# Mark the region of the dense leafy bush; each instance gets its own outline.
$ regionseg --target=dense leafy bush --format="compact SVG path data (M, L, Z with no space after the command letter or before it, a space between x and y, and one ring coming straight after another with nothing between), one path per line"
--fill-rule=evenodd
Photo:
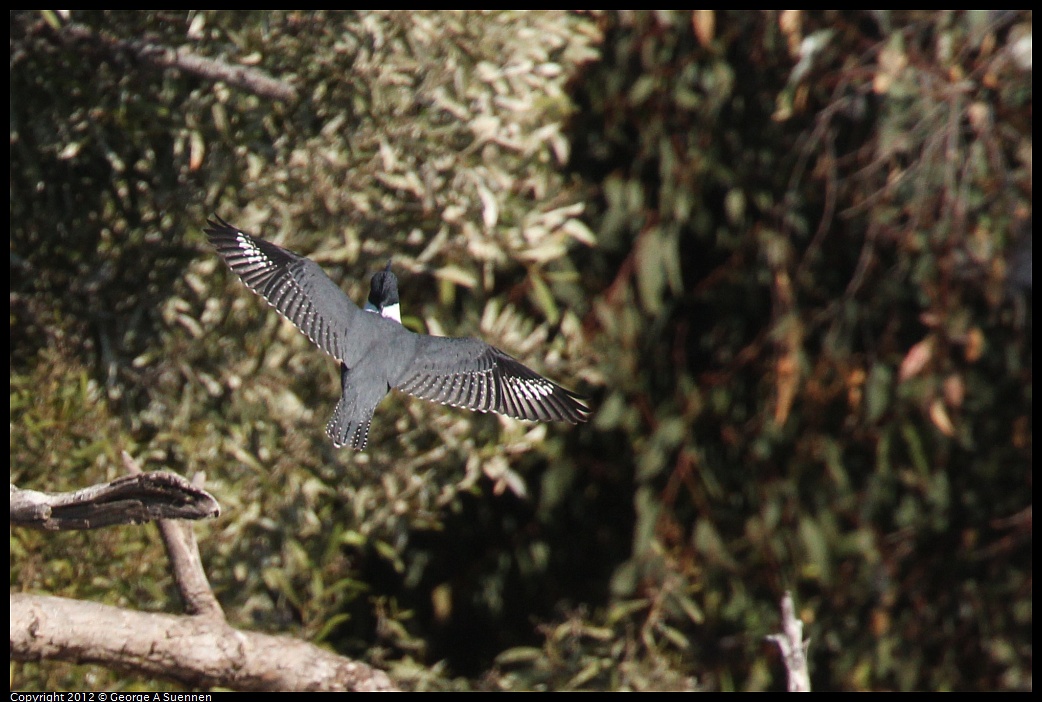
M119 475L123 449L150 467L205 473L225 516L198 531L212 585L236 625L295 634L388 668L402 684L422 689L757 689L784 685L780 664L762 637L777 629L777 599L791 588L809 629L814 685L842 689L1031 688L1031 128L1030 13L775 13L326 13L12 12L11 21L11 474L19 486L63 490ZM595 400L590 426L534 426L391 397L379 407L366 454L334 451L322 430L339 391L335 366L225 271L200 232L211 212L318 260L356 301L363 299L369 275L393 255L408 326L437 334L480 335ZM11 587L166 611L179 611L157 541L143 528L83 534L12 534ZM14 667L14 688L149 687L108 672L47 663ZM225 64L263 72L270 84L214 77Z

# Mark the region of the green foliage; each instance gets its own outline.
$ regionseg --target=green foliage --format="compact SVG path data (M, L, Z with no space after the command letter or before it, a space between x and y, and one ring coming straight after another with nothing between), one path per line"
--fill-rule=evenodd
M218 595L235 623L327 642L346 654L394 660L426 631L412 613L437 554L414 546L414 533L431 534L437 548L451 551L455 537L442 538L444 517L472 494L526 491L524 475L552 463L563 481L575 479L559 428L537 427L391 398L381 407L366 454L335 452L321 431L339 390L334 366L226 273L199 231L211 212L316 258L360 300L371 271L395 252L410 327L439 333L479 334L572 386L586 367L580 323L584 301L568 251L594 242L560 170L568 145L559 131L571 105L562 88L577 63L594 57L582 20L563 13L24 13L12 14L12 475L24 487L76 487L104 476L69 469L98 453L105 475L125 448L151 468L208 472L208 486L221 500L225 517L201 530L205 561ZM114 426L102 434L86 428L82 447L66 422L45 426L18 405L66 403L53 385L37 382L41 368L78 370ZM159 68L134 52L143 45L180 49L192 57L260 68L297 89L298 101L280 101L188 71ZM503 584L480 572L487 604L503 599ZM78 537L104 544L123 536L105 532ZM15 587L38 587L14 573ZM166 599L158 607L176 612L179 603ZM50 579L48 592L65 592Z
M1012 56L1015 43L1031 31L1019 15L795 13L605 13L605 58L579 78L572 167L603 186L598 249L590 254L588 285L607 290L592 303L602 372L613 380L594 426L606 435L597 454L606 463L633 454L636 485L634 551L612 581L616 597L653 597L673 589L679 564L692 564L683 592L701 616L650 610L643 624L673 625L690 638L700 682L710 687L759 687L762 637L776 624L764 605L791 587L811 624L812 677L821 688L1030 688L1030 616L1015 615L1005 604L1030 613L1030 326L1016 310L1024 298L1006 283L1004 255L1016 251L1015 232L1030 222L1030 77ZM698 654L722 639L733 643L721 660Z
M69 489L118 476L122 449L152 468L205 473L224 514L197 529L209 577L233 624L303 637L385 667L413 689L780 689L784 674L762 637L777 630L777 600L791 588L811 639L812 680L819 689L1022 689L1031 687L1031 307L1013 276L1031 218L1031 77L1020 48L1030 41L1030 16L1013 13L443 12L19 12L11 13L11 480L24 488ZM334 451L321 430L340 390L334 364L227 273L199 231L211 212L318 260L355 300L363 299L369 274L394 254L408 326L435 334L480 335L557 379L595 395L595 418L584 428L530 425L390 397L379 407L366 454ZM71 535L12 534L12 587L166 612L180 609L153 532L126 528ZM294 100L140 59L128 40L260 70L297 92ZM12 666L12 688L164 689L99 670L50 663Z

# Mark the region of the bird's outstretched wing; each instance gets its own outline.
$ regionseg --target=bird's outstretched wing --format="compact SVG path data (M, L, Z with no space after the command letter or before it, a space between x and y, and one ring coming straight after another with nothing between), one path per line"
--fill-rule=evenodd
M251 290L260 295L283 316L295 325L316 345L342 362L353 364L348 328L362 312L316 263L295 253L241 231L215 216L205 231L211 243L229 266Z
M409 394L426 400L482 412L493 412L520 419L542 421L566 421L574 424L586 421L591 412L583 397L564 388L540 375L499 349L474 338L454 338L419 335L416 356L395 387Z

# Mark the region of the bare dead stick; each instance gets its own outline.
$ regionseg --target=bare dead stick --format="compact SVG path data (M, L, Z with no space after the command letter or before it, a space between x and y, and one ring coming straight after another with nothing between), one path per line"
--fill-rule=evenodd
M151 472L122 477L108 483L93 486L69 493L47 493L31 490L24 490L11 485L10 508L10 520L13 525L49 530L67 530L90 529L121 524L138 524L163 518L178 519L199 519L216 517L220 512L218 504L212 496L175 474L163 472Z
M298 96L296 88L288 83L274 78L260 69L229 63L220 59L195 54L183 47L175 49L151 42L134 39L119 39L78 24L69 24L57 30L57 35L64 40L83 41L112 53L123 52L147 64L160 68L174 69L212 81L221 81L238 88L269 99L295 102Z
M223 622L225 615L210 585L203 566L193 527L190 523L179 519L164 519L157 520L158 526L185 609L187 614L218 618ZM141 466L124 450L122 456L124 466L131 475L141 474Z
M769 635L765 638L779 645L788 674L788 691L793 692L807 692L811 691L807 660L807 652L810 640L803 640L803 622L796 617L794 604L791 592L786 591L781 601L782 625L782 633Z

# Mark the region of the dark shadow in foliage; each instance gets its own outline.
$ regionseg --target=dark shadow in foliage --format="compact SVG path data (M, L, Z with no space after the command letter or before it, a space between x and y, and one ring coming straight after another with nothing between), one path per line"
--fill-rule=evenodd
M1024 34L1025 15L827 12L778 14L724 13L605 13L603 59L575 78L572 167L596 194L601 209L590 213L601 247L580 254L587 289L602 290L587 327L598 343L610 384L598 443L588 461L635 453L636 482L650 497L637 509L632 567L646 577L616 578L620 596L652 597L679 576L705 621L661 610L635 623L675 626L685 636L706 681L747 680L763 653L756 634L764 606L790 587L816 619L810 638L838 644L810 649L818 687L1019 687L1028 650L1030 561L1023 532L1030 459L1030 340L1006 304L1000 261L1029 206L1030 170L1016 154L1031 138L1017 129L1030 90L1006 54L1008 43ZM899 376L924 338L933 356L915 377ZM938 62L935 44L943 37L958 68ZM1013 257L1012 281L1024 278ZM988 118L1009 120L996 130Z

